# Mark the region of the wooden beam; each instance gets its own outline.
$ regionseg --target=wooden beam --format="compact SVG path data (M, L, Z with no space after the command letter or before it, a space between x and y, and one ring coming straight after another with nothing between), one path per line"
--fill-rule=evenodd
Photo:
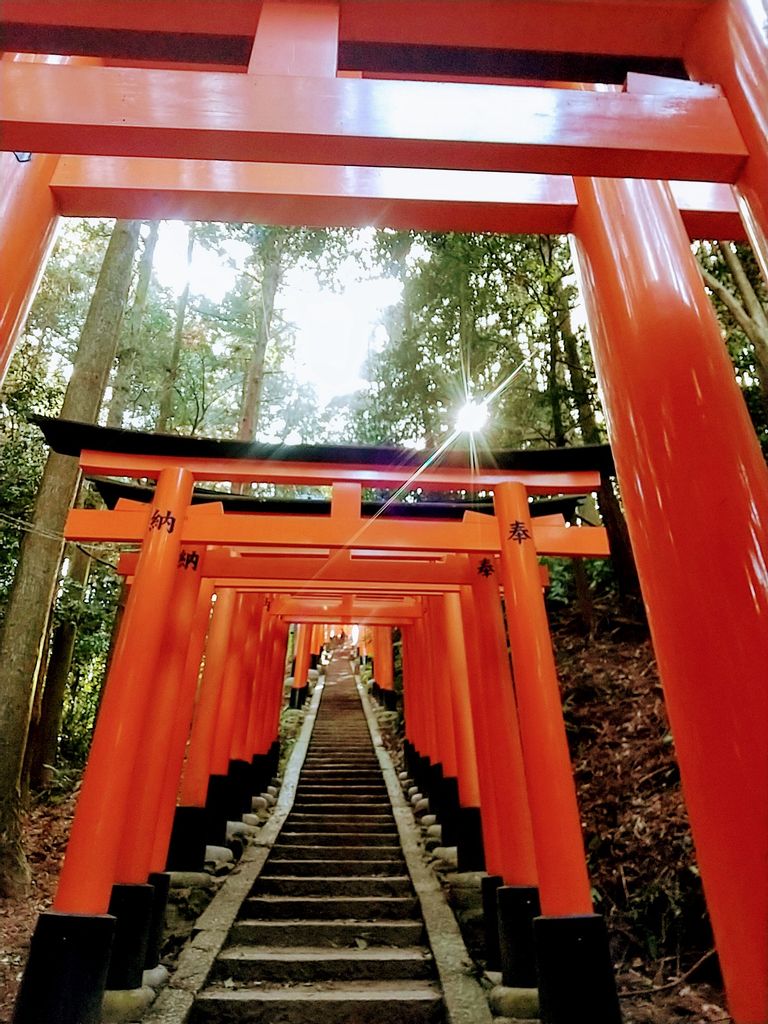
M499 233L568 233L577 203L572 179L568 176L412 168L354 167L143 158L62 156L50 184L60 213L65 216L251 222L299 226L372 226L431 231L491 231ZM691 238L743 240L746 235L729 185L697 182L671 182L675 198Z
M674 4L657 0L516 0L511 12L509 0L421 0L410 4L399 0L341 0L340 41L400 44L477 47L679 58L699 15L711 4L706 0L675 0ZM27 30L27 45L44 45L33 29L47 29L49 47L57 29L94 31L124 30L161 38L170 34L238 37L244 42L254 37L261 4L254 0L93 0L2 0L3 22L14 27L17 43L24 43L21 33ZM119 40L103 38L104 55L115 51Z
M181 525L183 544L200 547L207 544L264 547L278 545L302 548L354 549L359 548L404 552L411 550L453 553L487 554L499 552L498 526L494 517L483 517L487 522L384 521L380 519L365 521L360 525L328 517L306 516L265 516L243 514L188 517ZM111 511L75 509L69 513L64 534L68 540L96 542L110 541L139 543L144 535L151 508L144 511ZM604 529L598 527L566 528L547 526L537 527L534 519L533 536L538 554L604 557L610 553Z
M143 478L156 478L163 468L181 464L193 474L195 480L297 484L324 486L339 482L358 483L366 487L392 488L407 484L420 467L413 465L384 465L356 463L286 462L263 460L139 455L83 450L80 457L80 466L84 473L91 475ZM596 470L522 470L434 465L418 473L418 486L426 490L487 490L504 481L517 481L525 484L530 494L585 494L600 488L600 473Z
M166 156L253 162L263 160L304 164L421 167L734 182L745 162L746 150L725 99L587 92L542 88L258 76L0 62L0 132L6 149L95 155Z

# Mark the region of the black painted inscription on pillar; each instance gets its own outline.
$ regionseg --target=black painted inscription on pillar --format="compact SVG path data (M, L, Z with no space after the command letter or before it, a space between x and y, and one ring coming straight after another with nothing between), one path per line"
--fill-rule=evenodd
M487 578L495 573L495 568L490 558L485 557L478 562L477 570L478 574Z
M186 551L182 549L179 555L178 566L185 569L192 568L193 571L197 571L199 564L199 552L194 550L192 551Z
M176 517L172 515L171 511L168 509L164 515L159 509L154 509L150 519L150 529L160 530L165 526L169 534L173 534L176 524Z
M510 524L508 539L513 540L520 544L527 540L531 540L531 534L523 522L518 520L516 520Z

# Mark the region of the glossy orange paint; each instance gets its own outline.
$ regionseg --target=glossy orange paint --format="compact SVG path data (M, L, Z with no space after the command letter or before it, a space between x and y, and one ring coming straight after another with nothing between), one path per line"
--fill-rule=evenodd
M244 593L245 637L241 667L241 686L230 751L230 758L234 760L250 761L253 752L250 741L250 724L259 700L259 680L257 675L259 658L259 645L261 626L265 600L263 595Z
M190 735L186 762L179 792L179 803L184 806L205 807L216 728L218 709L237 598L235 590L217 592L205 650L205 663L200 684Z
M412 168L354 167L141 158L62 156L50 182L60 212L63 216L239 221L303 226L375 226L407 230L456 231L493 231L499 233L568 233L577 202L571 178L565 176ZM673 191L691 238L743 240L746 236L733 193L728 185L694 182L672 182Z
M439 597L424 599L426 613L423 619L428 659L428 669L431 679L431 698L427 713L434 724L434 732L436 756L433 760L442 764L445 776L458 778L459 766L449 678L450 666L445 643L445 629Z
M768 692L763 654L768 648L768 473L714 316L669 193L661 183L590 180L577 183L580 205L576 223L578 267L591 329L594 356L628 524L672 728L693 837L731 1010L738 1024L768 1019L768 874Z
M215 728L211 751L210 774L226 775L228 770L237 714L242 713L244 672L243 665L249 615L246 595L236 593L225 663L218 704Z
M393 644L392 629L386 626L374 627L375 646L374 651L374 668L376 680L382 689L389 690L394 689L393 652L392 642Z
M418 705L422 736L422 744L418 749L423 756L428 756L433 764L440 762L438 738L438 728L434 710L438 697L435 689L432 668L432 658L424 618L414 620L411 630L414 640L412 647L416 669L414 680L415 685L411 691L416 699L414 703Z
M462 587L460 598L464 623L474 641L474 656L478 665L477 674L472 676L471 695L482 803L494 809L493 814L484 814L482 823L493 827L498 836L492 873L500 874L507 885L537 885L537 876L524 767L516 706L506 647L506 639L498 584L493 576L478 576L471 587Z
M159 660L156 671L151 713L147 717L140 744L141 756L136 759L132 789L131 813L125 822L115 870L115 882L144 884L152 868L152 856L157 837L157 829L164 797L173 809L179 778L178 771L172 790L166 790L166 773L172 751L170 738L180 717L185 721L187 732L191 723L193 703L188 701L183 711L181 706L185 679L184 674L190 637L190 630L201 588L201 578L195 571L180 569L177 573L167 617L162 656Z
M483 516L460 523L443 521L367 520L358 528L343 519L314 516L281 516L238 513L233 515L188 517L181 527L184 543L196 547L212 544L261 547L293 546L299 551L303 548L356 549L391 551L403 554L410 551L454 554L458 552L481 553L498 550L498 540L492 517ZM64 533L71 540L135 542L141 535L147 516L146 512L76 509L69 512ZM539 554L603 557L609 553L604 528L537 526L534 522L533 535Z
M688 38L684 52L687 67L694 76L719 83L728 100L749 152L749 158L736 184L744 221L765 278L768 283L768 100L768 17L763 0L715 0L705 8Z
M149 523L144 537L140 562L130 593L111 664L54 904L56 910L71 913L101 914L107 911L123 829L131 814L133 773L148 715L160 650L164 639L174 585L179 572L180 530L168 530L169 521L158 529ZM154 507L175 516L176 522L182 521L191 496L193 481L190 474L179 468L160 475L154 497Z
M501 548L501 568L517 702L542 912L546 916L592 913L591 892L584 851L580 818L562 712L562 705L532 536L526 489L518 484L503 484L493 493Z
M275 678L274 666L275 628L279 623L268 611L265 603L259 640L259 657L257 671L258 676L256 685L257 695L256 703L251 705L251 715L249 723L249 745L251 754L263 753L270 744L265 739L268 728L267 721L271 721L271 713L273 705L273 690ZM282 674L280 680L281 690L283 679Z
M255 632L255 654L253 662L253 692L249 707L244 758L248 761L258 750L262 725L268 706L269 681L266 677L266 667L268 663L268 653L270 642L270 632L272 620L266 608L268 598L264 597L261 603L258 628Z
M43 5L37 0L3 0L3 21L36 25L60 25L68 27L102 28L116 30L122 29L142 32L167 31L171 25L176 31L190 33L255 35L262 0L216 0L213 4L208 0L184 0L183 5L176 0L143 0L139 3L126 3L122 0L47 0Z
M437 598L436 619L440 616L441 634L445 643L446 673L444 681L448 691L446 695L452 712L457 764L457 774L461 807L480 807L481 801L478 777L477 757L473 724L473 709L469 691L470 687L464 633L459 596L454 593Z
M469 691L472 712L471 721L474 732L477 768L479 798L482 809L481 820L486 871L490 874L501 875L503 843L502 826L503 818L500 811L498 788L502 781L494 775L490 741L485 722L487 715L485 692L479 693L481 682L485 684L488 668L481 654L475 611L470 586L461 587L460 601L465 652L470 684ZM508 821L509 831L514 835L513 823Z
M413 743L420 755L427 755L430 751L430 741L425 719L426 702L423 686L424 675L421 670L423 663L422 652L418 646L417 634L414 625L405 625L402 630L403 674L403 698L406 734Z
M652 56L680 56L696 18L707 6L706 0L686 0L672 4L658 0L610 0L586 4L581 0L515 0L515 17L510 17L508 0L424 0L406 5L400 0L341 0L340 38L350 41L522 49ZM254 37L261 0L189 0L182 5L176 0L143 0L126 4L124 0L45 0L3 0L3 20L22 24L130 30L140 32L168 32L214 34Z
M58 204L49 187L58 163L58 156L40 152L37 144L29 162L20 163L12 152L0 152L0 292L0 385L5 376L17 338L22 329L55 237L59 220ZM23 62L28 63L71 62L73 58L6 53L0 55L0 63Z
M706 5L706 0L684 0L680 3L609 0L599 3L585 3L581 0L515 0L513 15L508 0L473 0L470 4L452 0L421 0L417 3L404 4L401 0L342 0L341 37L345 40L452 46L656 56L679 56L696 17Z
M283 682L287 672L286 660L289 625L278 620L275 625L273 643L273 659L268 676L271 681L271 702L268 712L265 717L265 731L263 735L264 746L260 752L266 751L274 740L278 737L280 716L283 704L284 691Z
M332 0L297 0L288 4L282 0L263 0L248 70L248 74L269 75L335 77L337 68L339 13L339 3Z
M0 62L0 92L4 97L0 126L7 147L30 150L43 132L48 150L77 154L170 157L363 166L442 167L451 169L611 175L720 181L738 180L747 152L725 99L585 92L562 89L273 76L259 76L109 68L82 68Z
M398 486L410 480L416 466L381 466L357 464L280 462L265 460L186 458L183 465L198 480L286 483L323 486L347 482L369 487ZM549 472L539 471L511 472L486 468L467 467L431 466L418 476L419 487L438 490L463 489L471 492L492 489L495 483L505 480L520 480L532 495L554 493L580 493L600 488L600 473L592 471ZM83 450L80 457L80 465L84 473L154 479L163 468L174 465L179 461L167 456L135 455Z
M19 163L12 152L2 152L0 156L0 232L4 241L0 246L0 279L4 283L0 292L0 384L4 377L11 359L16 340L23 326L56 233L58 218L56 202L48 187L59 157L34 154L30 163Z
M204 650L212 609L211 601L214 591L213 580L201 579L197 604L189 627L187 652L177 710L167 737L168 755L164 777L163 790L151 858L150 871L155 872L165 870L182 770L193 717Z
M302 624L297 626L294 652L295 662L292 689L302 689L306 687L308 682L308 673L310 661L310 653L312 626Z

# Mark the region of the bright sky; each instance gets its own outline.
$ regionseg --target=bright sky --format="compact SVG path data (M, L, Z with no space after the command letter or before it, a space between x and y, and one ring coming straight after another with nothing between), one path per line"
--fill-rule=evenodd
M370 351L381 346L387 337L379 319L383 310L398 301L401 287L395 280L384 278L358 281L359 262L351 256L341 267L339 279L344 291L338 293L322 290L310 270L294 269L287 274L278 296L278 304L287 320L296 325L296 347L294 364L288 367L300 381L313 383L320 404L325 405L336 396L347 394L362 386L361 368ZM186 273L187 228L181 222L165 222L161 225L155 257L155 273L161 284L178 294L184 286ZM217 303L234 284L237 272L214 253L196 247L191 270L191 290ZM229 254L235 259L242 255L244 247L233 243Z

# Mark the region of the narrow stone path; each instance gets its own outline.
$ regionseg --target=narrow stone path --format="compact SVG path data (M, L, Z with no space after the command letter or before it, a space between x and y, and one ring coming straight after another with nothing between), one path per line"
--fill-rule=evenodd
M419 908L399 845L398 832L348 660L337 654L328 668L324 690L293 807L273 849L229 936L229 944L217 959L209 986L198 995L191 1018L192 1024L443 1024L444 1008Z

